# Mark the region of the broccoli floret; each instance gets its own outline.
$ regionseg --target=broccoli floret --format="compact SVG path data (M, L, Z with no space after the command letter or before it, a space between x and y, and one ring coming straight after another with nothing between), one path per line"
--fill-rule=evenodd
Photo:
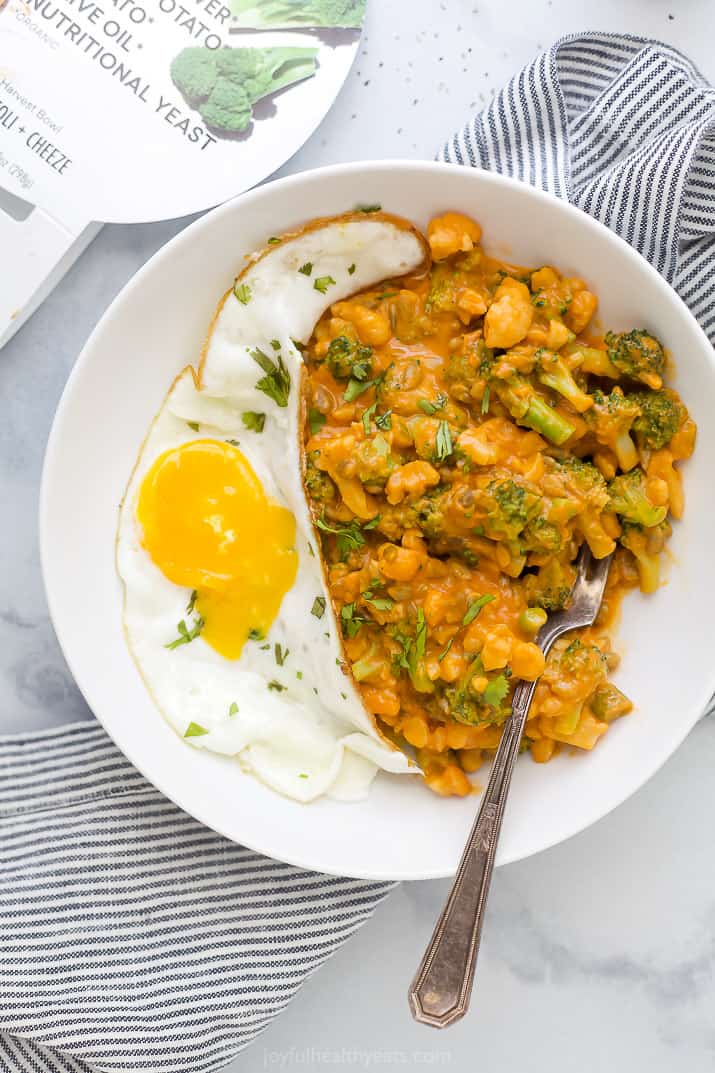
M217 131L228 135L245 131L251 122L253 104L264 97L314 74L316 69L317 48L287 47L265 48L229 48L213 51L200 47L192 47L182 50L171 63L171 77L190 105L198 110L208 126Z
M307 458L305 473L305 486L311 499L317 502L326 503L334 501L337 497L337 488L328 474L317 468L311 458Z
M364 17L366 0L233 0L232 9L235 25L241 29L312 28L360 28Z
M470 666L466 674L453 685L445 688L442 695L441 704L451 718L458 722L469 725L501 725L510 714L510 706L506 699L510 689L509 681L510 669L490 676L484 676L481 660L478 656ZM476 677L488 677L487 687L481 692L476 692L471 685Z
M539 512L541 501L539 496L531 492L511 479L500 481L494 481L489 484L487 492L492 501L485 523L489 530L507 540L515 540L530 520Z
M559 475L562 479L567 496L579 499L595 510L602 510L608 502L608 489L604 478L595 466L586 460L571 456L558 459L551 459L547 464L555 474Z
M638 467L613 479L608 486L610 500L609 507L626 521L648 528L659 525L665 518L667 511L666 506L654 506L646 495L646 478L643 471Z
M575 578L575 571L571 564L561 562L555 558L550 560L535 573L526 576L524 580L525 593L530 606L542 607L547 613L563 609L567 605Z
M609 396L598 390L592 394L593 406L584 416L587 423L594 433L599 443L610 448L616 456L620 468L625 471L632 469L638 463L638 453L629 432L640 412L639 407L633 396L625 396L620 387L614 387Z
M451 393L455 398L465 402L471 400L471 387L478 378L488 378L490 368L494 361L494 354L486 345L482 337L476 339L469 339L457 350L450 354L445 372L445 377Z
M538 394L530 383L522 377L514 376L506 380L494 379L492 385L502 403L517 423L537 431L553 444L561 446L574 434L575 428L551 407L543 397Z
M367 438L356 446L353 458L355 465L355 474L362 483L373 485L383 485L398 464L391 453L389 443L380 433Z
M675 392L665 389L658 391L650 391L636 392L629 396L631 401L639 410L639 414L633 424L633 428L640 443L649 448L656 450L668 444L687 418L687 410Z
M588 410L593 404L592 398L581 389L561 357L548 350L542 348L536 352L536 364L537 376L540 382L566 399L579 414Z
M583 683L588 679L593 679L596 683L605 679L607 672L607 664L603 652L596 645L583 643L580 639L576 638L568 644L562 652L556 654L563 676L569 677Z
M542 517L537 517L530 521L525 527L520 536L520 542L525 550L555 553L561 550L563 542L562 531L557 525Z
M661 342L641 328L632 331L617 334L608 331L605 340L610 361L625 377L641 381L653 389L662 388L662 377L665 365L665 356Z
M332 375L339 380L346 380L351 378L363 382L369 378L372 370L372 347L364 346L358 342L345 336L339 336L331 341L326 356L326 363Z
M203 48L196 47L183 49L172 61L170 70L172 79L192 107L197 107L208 98L216 82L218 75L218 68L216 52Z
M656 591L660 583L660 553L670 532L670 527L667 521L663 521L658 527L647 528L624 521L620 543L632 553L636 561L640 583L640 588L643 593L649 594Z

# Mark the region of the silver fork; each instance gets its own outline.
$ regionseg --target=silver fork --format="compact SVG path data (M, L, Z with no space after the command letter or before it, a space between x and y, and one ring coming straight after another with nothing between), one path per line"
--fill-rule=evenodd
M485 910L504 811L513 771L536 683L520 681L515 688L511 714L506 722L486 791L459 865L454 883L409 991L410 1006L415 1020L442 1029L465 1015L469 1005ZM537 635L536 642L546 656L558 637L574 629L593 624L600 608L612 557L595 560L585 544L577 561L578 571L567 609L552 614Z

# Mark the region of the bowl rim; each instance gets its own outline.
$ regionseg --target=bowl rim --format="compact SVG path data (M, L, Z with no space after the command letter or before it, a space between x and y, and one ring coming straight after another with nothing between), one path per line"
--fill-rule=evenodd
M583 210L549 192L507 175L446 162L392 158L380 160L362 160L313 168L261 184L204 213L163 245L130 277L104 311L82 347L66 381L53 418L43 460L39 494L38 519L41 573L51 622L66 663L91 712L123 754L154 787L178 807L188 812L176 794L165 787L163 778L150 775L140 751L119 745L101 714L101 704L93 705L90 688L85 688L82 672L63 641L60 619L51 584L49 537L50 490L72 393L106 325L126 299L161 262L200 239L202 228L269 195L273 189L299 188L317 177L327 178L370 172L372 177L398 170L410 174L435 177L444 172L473 173L480 183L506 187L539 204L557 204L566 217L578 222L578 226L598 233L630 260L638 271L645 272L670 305L677 305L703 342L703 351L715 379L715 353L706 334L684 301L659 272L627 241ZM499 855L498 865L514 863L561 844L600 821L643 787L674 753L700 719L715 690L715 661L709 674L703 671L702 701L666 735L660 735L660 749L654 749L649 763L641 769L631 787L609 802L605 810L594 808L591 818L576 820L565 832L548 837L531 851ZM252 843L250 836L239 843L255 852L297 867L334 875L377 881L413 881L451 877L454 872L440 868L419 868L408 872L380 869L337 870L299 854L273 853L270 845ZM208 828L235 842L235 837L192 807L189 814Z

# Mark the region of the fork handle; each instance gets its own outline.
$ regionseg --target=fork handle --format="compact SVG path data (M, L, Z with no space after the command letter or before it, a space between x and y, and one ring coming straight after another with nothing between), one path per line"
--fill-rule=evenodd
M536 683L521 681L515 689L511 714L506 723L483 800L459 865L452 889L409 991L409 999L413 1015L417 1021L441 1028L462 1017L469 1005L485 910L505 804L523 732Z

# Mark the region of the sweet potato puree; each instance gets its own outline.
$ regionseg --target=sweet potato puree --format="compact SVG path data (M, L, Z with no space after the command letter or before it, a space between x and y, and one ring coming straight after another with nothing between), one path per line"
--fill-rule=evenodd
M451 212L432 220L427 231L433 260L428 275L392 280L333 305L318 324L305 354L305 486L323 544L329 587L343 628L345 652L366 706L396 743L413 747L429 788L444 795L469 793L469 779L498 744L516 679L539 680L523 743L537 762L546 762L564 745L590 751L632 704L607 677L619 662L608 637L622 594L634 586L653 593L659 585L659 555L684 504L678 462L692 454L696 429L677 393L664 387L665 357L661 343L643 327L598 338L588 332L598 301L583 279L563 275L556 266L518 267L489 258L480 245L481 229L473 219ZM616 551L604 604L596 625L559 641L546 662L533 641L548 612L567 605L578 551L585 540L597 559Z

